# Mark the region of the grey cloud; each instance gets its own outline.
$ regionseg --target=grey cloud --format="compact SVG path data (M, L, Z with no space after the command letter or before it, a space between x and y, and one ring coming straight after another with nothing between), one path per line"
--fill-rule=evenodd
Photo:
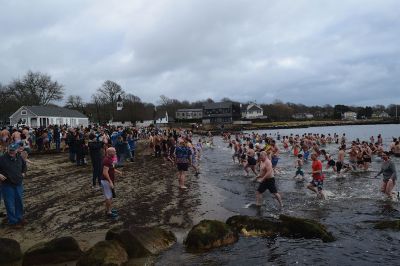
M27 70L47 72L64 85L68 94L78 94L88 101L92 93L107 79L116 81L127 91L140 97L146 101L157 102L161 94L174 98L193 101L210 97L217 100L226 97L243 101L271 102L276 99L305 104L387 104L400 101L396 87L400 80L400 64L398 60L400 52L400 20L397 13L400 8L400 1L319 1L214 1L208 0L178 1L174 0L156 1L77 1L1 1L0 20L0 82L6 83L25 74Z

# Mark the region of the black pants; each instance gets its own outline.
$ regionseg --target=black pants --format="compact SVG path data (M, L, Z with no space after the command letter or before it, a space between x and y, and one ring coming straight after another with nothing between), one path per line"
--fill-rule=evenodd
M85 165L84 164L85 162L84 161L85 155L83 153L79 152L77 152L76 155L76 160L77 166Z
M155 157L161 157L161 146L159 145L155 145Z
M100 158L92 158L92 170L93 168L92 182L93 186L96 186L96 182L101 186L100 180L102 175L102 159Z

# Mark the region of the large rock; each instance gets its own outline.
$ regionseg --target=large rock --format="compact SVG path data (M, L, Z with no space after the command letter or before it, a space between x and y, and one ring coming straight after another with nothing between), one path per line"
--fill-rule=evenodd
M12 239L2 238L0 238L0 265L8 265L21 259L22 258L22 254L20 246L20 244L16 241Z
M169 248L176 243L176 239L175 235L171 232L157 227L138 227L131 226L127 227L116 227L108 231L106 235L106 240L118 240L127 252L130 258L138 258L145 257L158 254L163 251Z
M118 241L114 240L109 241L102 241L97 243L82 256L77 262L77 266L118 266L122 265L128 261L128 254Z
M232 227L236 232L241 233L245 236L271 237L278 235L280 231L280 224L278 221L274 221L247 216L237 215L229 218L226 223Z
M213 220L203 220L198 224L194 226L188 234L184 242L187 250L191 252L199 252L206 251L210 249L219 247L235 243L238 239L238 235L235 231L231 230L230 226L222 222Z
M70 237L62 237L60 238L54 239L48 242L44 242L36 244L25 252L23 260L23 265L36 265L51 264L60 263L77 260L82 254L82 252L77 242L74 238Z
M318 222L313 220L293 217L284 215L280 215L279 218L282 222L281 235L285 236L294 237L301 237L309 239L312 238L320 238L324 242L331 242L336 240L331 233L327 231L326 227Z
M396 231L400 231L400 220L395 220L391 221L384 221L376 222L375 226L373 227L376 229L391 229Z
M284 215L280 215L279 220L275 219L269 219L245 216L238 215L230 217L227 221L227 224L231 226L236 232L239 232L246 236L272 237L278 235L288 237L319 238L326 242L330 242L335 240L331 233L326 230L325 226L316 221L307 219L292 217Z

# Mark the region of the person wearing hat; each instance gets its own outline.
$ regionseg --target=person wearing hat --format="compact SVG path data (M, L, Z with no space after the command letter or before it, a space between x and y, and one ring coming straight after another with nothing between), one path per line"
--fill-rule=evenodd
M23 187L22 183L24 175L27 169L26 164L22 157L17 155L19 146L18 144L12 144L8 146L8 152L0 157L0 171L1 191L4 201L7 213L8 224L16 228L20 228L25 223L23 219Z
M390 159L389 152L385 152L381 155L383 160L380 172L374 177L376 178L381 174L383 174L383 180L381 188L381 192L385 193L388 197L392 198L392 191L395 185L397 178L395 165Z

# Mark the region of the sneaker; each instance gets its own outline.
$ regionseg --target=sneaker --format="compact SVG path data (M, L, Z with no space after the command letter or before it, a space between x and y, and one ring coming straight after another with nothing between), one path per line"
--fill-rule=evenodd
M113 219L114 219L118 218L118 214L111 212L112 213L107 213L107 217Z

